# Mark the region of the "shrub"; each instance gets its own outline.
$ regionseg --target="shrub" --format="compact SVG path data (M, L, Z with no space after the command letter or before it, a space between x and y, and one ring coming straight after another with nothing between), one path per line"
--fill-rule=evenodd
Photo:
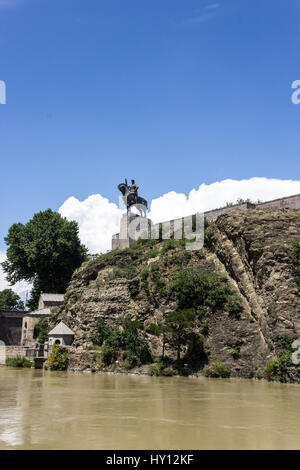
M234 359L239 359L240 357L240 351L238 347L235 347L231 349L231 355L232 355Z
M110 327L106 325L106 321L102 318L98 318L96 322L95 330L96 330L94 334L90 337L94 345L102 346L103 343L110 331Z
M265 376L268 381L274 380L278 380L281 382L287 382L287 369L291 364L291 351L285 350L281 350L278 355L273 361L266 364L265 371Z
M201 324L201 333L205 336L207 336L209 331L208 322L208 320L203 320Z
M48 365L51 370L66 370L68 361L66 352L63 352L58 344L54 344L52 348L51 354L49 356L48 361Z
M209 247L211 246L213 241L214 233L212 229L205 229L204 236L204 245L208 246Z
M137 269L135 263L131 263L122 267L115 267L112 271L112 272L107 275L106 279L109 281L109 280L113 280L119 278L125 278L129 280L134 279L137 275Z
M230 316L234 317L239 320L242 309L241 297L240 299L240 297L235 295L236 296L230 296L227 302L226 309L227 307L227 312L228 312Z
M196 268L186 268L188 269L181 270L176 274L170 284L170 290L175 294L179 308L184 309L193 308L196 313L200 307L208 307L214 310L215 309L223 306L231 292L227 283L227 279L224 275L220 275L212 271L207 273Z
M163 254L170 250L174 249L179 246L185 246L185 241L180 239L181 240L173 239L175 238L171 238L163 241L162 247L161 250L161 254Z
M15 356L17 357L11 358L7 358L6 361L6 366L10 367L25 368L31 368L33 365L33 363L24 357L19 355Z
M151 366L150 371L150 375L155 376L173 376L174 374L174 370L172 366L168 365L166 365L165 361L160 361Z
M163 297L166 295L166 285L165 281L161 278L161 273L160 275L159 267L157 263L153 263L150 270L151 274L151 279L153 283L154 291Z
M131 352L127 355L126 360L124 363L124 367L127 369L131 369L131 368L140 366L142 363L139 357Z
M279 348L289 351L293 351L292 347L293 339L291 339L288 335L284 334L280 334L282 335L277 335L276 339L276 343Z
M139 332L143 327L142 323L136 320L131 320L127 315L122 322L122 330L116 327L109 327L105 333L104 344L102 348L102 360L105 365L108 365L115 361L123 350L123 357L127 361L123 364L127 368L131 368L145 363L152 362L152 356L148 344L144 338L140 337Z
M135 279L134 281L133 279L129 285L129 291L132 298L136 298L139 293L139 283L138 279Z
M118 354L118 349L115 348L106 344L102 347L101 353L102 353L101 359L102 357L102 362L106 365L110 365L113 361L117 360Z
M217 378L220 377L225 378L230 376L230 369L225 365L223 360L215 360L211 365L206 367L204 372L206 377L213 377Z

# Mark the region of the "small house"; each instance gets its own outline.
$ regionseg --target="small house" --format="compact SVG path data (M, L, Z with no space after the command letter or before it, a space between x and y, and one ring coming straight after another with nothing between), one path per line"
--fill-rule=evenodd
M66 325L61 321L61 322L52 329L48 334L49 342L49 346L51 346L55 344L64 345L71 345L73 341L74 337L74 332Z
M22 322L21 343L22 346L31 347L35 347L35 341L37 338L37 332L35 328L40 319L43 318L47 319L51 317L52 310L63 304L64 299L64 295L62 294L41 293L39 300L38 306L38 310L28 312L24 313Z

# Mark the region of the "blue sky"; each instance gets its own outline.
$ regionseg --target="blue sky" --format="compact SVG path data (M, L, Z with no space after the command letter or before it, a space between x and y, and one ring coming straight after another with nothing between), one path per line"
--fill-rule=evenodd
M141 187L141 194L150 200L170 191L187 194L193 188L230 178L238 180L259 176L274 178L299 180L300 107L291 103L291 82L300 78L299 55L300 45L299 24L300 4L298 0L0 0L0 79L5 81L7 88L7 105L0 105L1 209L0 232L0 249L5 250L3 239L11 223L28 221L35 212L50 207L56 211L71 195L81 201L90 195L98 193L116 203L118 198L117 184L124 178L135 178Z

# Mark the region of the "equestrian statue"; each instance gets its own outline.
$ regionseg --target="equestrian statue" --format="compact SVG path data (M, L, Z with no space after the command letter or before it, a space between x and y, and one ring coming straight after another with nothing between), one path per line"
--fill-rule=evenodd
M135 180L131 180L131 185L128 185L126 178L124 183L120 183L118 186L119 191L122 193L123 201L127 208L127 213L129 213L132 207L136 207L142 217L146 217L146 212L148 208L148 204L146 200L138 195L138 190L139 188L135 182Z

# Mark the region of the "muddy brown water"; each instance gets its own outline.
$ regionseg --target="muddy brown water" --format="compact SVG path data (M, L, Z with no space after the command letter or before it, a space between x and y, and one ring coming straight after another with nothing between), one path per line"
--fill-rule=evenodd
M0 367L0 449L232 449L300 449L300 385L270 383L263 381L236 379L182 378L178 377L165 378L129 375L94 374L18 369Z

